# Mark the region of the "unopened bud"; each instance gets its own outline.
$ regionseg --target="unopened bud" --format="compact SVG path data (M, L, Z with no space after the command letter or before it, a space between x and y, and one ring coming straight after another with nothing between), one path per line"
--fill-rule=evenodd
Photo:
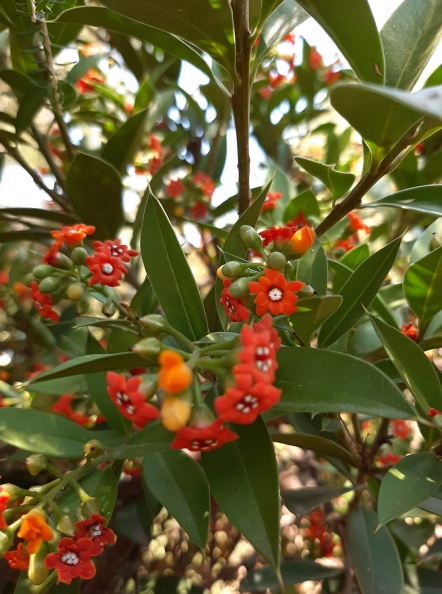
M81 247L75 247L71 253L71 260L77 265L81 265L85 263L88 256L88 254L85 248Z
M38 552L30 556L28 574L29 581L34 585L41 585L47 578L49 574L49 570L45 564L45 559L48 553L48 549L47 544L43 542L40 546Z
M222 266L221 271L222 275L227 278L238 278L243 273L244 269L248 267L248 262L244 267L244 264L236 261L228 262Z
M247 278L240 278L235 281L229 286L228 291L234 299L239 299L248 294L249 292L248 284L249 282Z
M289 255L290 258L299 258L304 254L310 249L314 242L316 237L312 227L305 226L295 232L295 233L290 240L288 245Z
M157 358L160 352L162 347L162 343L156 338L152 337L147 337L137 343L131 347L132 352L147 358Z
M112 317L116 312L116 307L114 303L110 301L107 301L102 307L102 313L107 317Z
M87 459L92 459L97 457L103 450L103 446L100 441L93 439L94 440L89 440L83 447L84 454Z
M73 264L72 260L65 255L60 252L56 252L51 258L51 263L56 269L71 270L73 265Z
M25 464L28 471L32 476L37 476L41 472L46 469L47 463L46 457L41 454L33 454L26 459Z
M47 277L43 279L42 279L39 284L39 291L44 294L52 293L58 289L60 285L60 282L58 278L52 277Z
M27 273L23 279L23 284L28 287L31 287L32 282L35 281L36 277L31 273Z
M189 419L191 414L192 405L190 399L185 399L181 397L170 396L166 396L161 407L161 421L165 428L171 431L175 432L184 427Z
M50 277L59 272L56 268L47 264L41 264L33 268L32 275L37 279L43 279L47 277Z
M92 515L101 513L101 503L98 499L94 497L90 497L90 498L83 502L81 506L81 515L86 518L88 518Z
M73 537L76 531L76 528L74 523L69 515L63 515L59 520L56 527L58 531L71 537Z
M153 334L159 334L165 332L167 329L168 325L164 317L158 314L150 314L140 318L138 321L141 326L146 328Z
M77 307L78 311L80 314L84 314L88 312L90 308L90 302L86 294L81 300L77 302Z
M73 301L80 301L84 297L86 289L85 285L81 282L78 281L71 284L67 289L66 294L67 298Z
M284 269L285 265L286 265L287 261L286 257L280 252L273 252L268 256L267 261L267 266L271 269L276 270L280 270Z
M262 240L260 236L254 228L248 225L244 225L239 228L239 233L241 240L246 247L252 249L262 252L263 248Z
M8 532L4 532L0 531L0 556L1 558L4 554L4 553L8 552L12 544L13 539L13 535Z

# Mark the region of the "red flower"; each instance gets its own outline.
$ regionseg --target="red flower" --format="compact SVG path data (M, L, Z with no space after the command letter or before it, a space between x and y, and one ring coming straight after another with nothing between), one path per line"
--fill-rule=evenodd
M94 89L93 84L100 84L104 82L104 77L98 72L94 69L89 69L83 77L76 82L76 86L81 94L95 90Z
M427 414L430 418L433 418L438 415L442 414L442 412L434 408L430 408Z
M270 269L266 269L263 275L258 278L258 282L249 282L249 293L256 294L255 301L257 315L261 316L268 311L273 315L289 315L295 312L297 308L295 304L297 300L297 293L305 284L300 281L293 281L287 282L283 274L275 270Z
M194 205L191 207L190 211L192 218L197 220L201 219L205 217L208 211L208 206L205 202L196 201Z
M56 244L60 246L64 243L71 249L79 245L86 236L93 234L95 230L94 226L87 225L81 223L71 226L66 226L62 227L61 231L57 230L51 231L51 235L56 240Z
M181 180L182 179L171 179L167 184L165 190L166 195L172 198L176 198L177 197L183 192L184 188L184 186Z
M398 437L403 440L407 439L410 432L410 429L406 422L402 420L393 420L392 423L392 429L391 429L394 436Z
M335 245L336 249L341 249L347 252L351 250L359 244L357 243L359 243L357 234L354 234L347 239L345 240L341 240Z
M258 92L261 97L266 100L270 99L270 98L272 95L272 89L269 87L262 87L264 88L260 88Z
M59 316L52 308L52 299L50 295L46 294L42 294L39 290L38 285L36 281L32 281L31 286L31 296L33 300L35 307L42 317L50 319L55 322L59 322Z
M23 571L27 570L29 567L29 563L30 555L23 543L19 543L16 550L12 550L4 554L3 556L8 562L11 569L15 569Z
M7 508L8 501L10 497L10 495L0 487L0 529L5 530L7 529L7 524L5 518L3 517L3 513Z
M234 322L248 321L250 316L250 312L243 304L241 299L236 299L229 293L228 288L233 282L228 280L223 280L224 289L222 290L221 295L220 304L223 305L226 312L230 320Z
M0 285L3 285L8 283L9 279L9 275L7 272L1 271L0 272Z
M401 333L408 337L412 340L416 342L417 340L418 334L418 330L415 325L410 322L401 326Z
M390 452L388 452L378 457L378 462L383 465L393 465L397 463L398 461L402 459L402 456L394 454Z
M48 569L56 569L59 581L68 584L75 578L80 577L84 579L90 579L94 577L96 570L91 558L92 554L93 542L91 538L82 538L75 540L64 536L58 543L58 551L53 553L48 554L45 560L45 564Z
M106 376L108 394L117 406L124 417L132 421L137 428L142 428L150 421L160 416L159 410L154 406L145 402L143 394L139 390L142 381L140 377L132 377L127 380L124 375L109 371Z
M154 157L149 161L148 166L148 171L153 175L161 168L163 164L163 160L162 157ZM143 171L142 169L142 173L145 173L144 169ZM140 173L138 172L136 168L136 173Z
M242 327L240 336L243 348L238 357L240 363L233 368L233 374L250 373L256 382L273 383L277 367L276 354L281 342L276 331L272 327L272 319L270 315L266 314L263 319L263 323L256 323L251 327L246 325Z
M325 85L329 86L335 83L341 76L341 71L334 71L330 69L325 72L323 76Z
M124 262L130 262L130 259L138 255L138 251L130 249L127 245L122 244L122 240L118 238L113 240L106 240L104 243L96 240L93 244L94 250L99 253L105 253L119 259Z
M272 210L276 208L278 201L283 197L283 193L277 192L269 192L267 195L262 207L261 212L264 212L268 210Z
M293 227L298 230L306 226L310 226L310 222L306 219L303 211L300 211L294 218L286 222L286 226L291 227Z
M315 46L312 46L311 49L309 57L309 64L312 69L315 70L323 66L323 61L322 56L317 50Z
M149 134L148 141L149 139L149 145L152 150L158 154L158 156L162 157L163 155L163 148L160 141L157 137L152 134Z
M99 252L86 258L86 264L93 276L89 280L90 285L100 284L114 287L119 286L119 282L127 271L120 258L114 257L108 252Z
M352 230L356 231L361 230L368 234L371 233L371 228L363 222L363 221L359 215L355 212L351 212L347 214L347 218L349 219L349 225Z
M115 533L109 528L105 527L105 518L98 514L94 514L89 518L75 524L76 528L75 537L76 540L83 538L91 539L93 544L91 551L91 555L94 556L98 555L102 552L103 548L106 544L114 544L116 540Z
M262 382L256 382L251 374L235 374L236 386L227 389L225 395L219 397L215 399L214 404L215 409L221 420L241 424L248 424L254 422L258 415L272 407L279 399L281 395L281 390L268 383Z
M63 394L55 404L51 406L51 410L56 413L60 414L82 426L90 426L92 423L91 419L87 416L73 410L71 404L75 396L68 394Z
M202 172L197 172L193 178L193 183L202 190L203 194L210 200L213 194L215 189L215 185L211 177Z
M177 431L176 436L171 445L172 449L188 449L192 451L199 451L206 452L219 448L224 444L235 440L239 437L235 433L226 427L222 426L222 421L218 419L209 425L202 427L184 427Z
M264 240L263 244L266 246L273 242L277 248L281 247L288 243L288 242L294 234L296 230L294 227L283 226L283 227L278 226L274 226L269 229L259 232L259 234Z

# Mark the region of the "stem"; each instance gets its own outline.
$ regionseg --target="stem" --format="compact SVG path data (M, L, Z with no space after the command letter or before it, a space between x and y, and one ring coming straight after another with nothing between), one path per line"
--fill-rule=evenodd
M239 216L247 209L250 201L250 166L249 143L250 117L250 91L251 87L250 66L252 45L249 27L249 0L232 0L236 47L236 68L238 80L234 84L234 90L232 98L232 107L236 131L238 159L238 210Z
M31 124L31 129L33 136L36 141L41 152L48 164L54 176L64 193L66 193L66 180L64 175L62 171L58 166L55 161L47 145L46 139L42 136L37 128L34 124ZM65 204L66 209L69 205Z

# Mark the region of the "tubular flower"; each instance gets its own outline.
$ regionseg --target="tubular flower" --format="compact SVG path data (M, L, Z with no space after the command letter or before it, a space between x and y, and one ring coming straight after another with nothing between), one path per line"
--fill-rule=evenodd
M93 545L91 551L91 556L95 556L100 554L106 544L114 544L116 541L116 534L109 528L105 527L105 518L99 514L94 514L89 518L75 524L76 528L75 539L88 538L92 540Z
M151 404L145 402L143 394L139 390L142 381L140 377L132 377L127 380L124 374L119 374L111 371L106 373L107 391L112 400L118 407L122 415L132 421L137 428L142 428L150 421L160 416L159 410Z
M52 308L52 299L50 295L46 294L42 294L39 290L38 285L36 281L32 281L31 286L31 296L33 300L35 307L42 317L50 319L55 322L59 322L59 316Z
M299 229L294 233L289 242L289 249L291 254L299 257L308 251L313 244L315 240L315 234L313 230L310 226L306 226Z
M261 212L264 212L268 210L272 210L276 208L277 206L278 201L283 197L283 193L277 192L269 192L267 195L262 207Z
M106 240L104 243L96 240L93 244L94 250L99 253L109 254L113 257L117 258L124 262L130 262L130 259L138 255L138 251L130 249L127 245L122 244L122 240L118 238L113 240Z
M10 497L9 493L5 491L3 491L0 486L0 529L5 530L7 529L7 526L5 518L3 517L3 513L7 508L7 504Z
M68 584L75 578L80 577L84 579L90 579L94 577L96 570L94 565L91 560L93 545L92 539L88 538L80 538L76 540L64 536L58 543L58 551L48 555L45 560L45 564L48 569L56 569L59 581Z
M19 530L18 535L21 538L28 541L27 546L28 552L31 554L37 553L43 541L48 542L52 541L54 536L52 528L46 523L46 518L43 512L37 509L33 509L25 516Z
M241 299L236 299L229 293L228 289L232 282L233 281L227 280L223 280L224 289L222 290L221 295L220 304L223 305L226 312L230 320L234 322L248 321L250 316L250 312L243 304Z
M181 355L175 351L169 350L163 350L160 354L158 359L161 367L160 368L158 376L158 385L170 394L176 394L182 392L188 388L192 381L193 376L192 371L185 363Z
M363 222L363 221L359 215L355 212L351 212L347 214L347 218L349 219L349 225L352 230L355 231L361 230L368 234L371 233L371 228Z
M161 421L164 427L170 431L176 432L177 431L186 425L191 415L192 407L191 403L186 399L174 396L167 396L162 403L161 412Z
M279 401L281 394L281 390L268 383L262 382L256 382L251 374L235 374L236 386L227 389L225 395L219 397L215 399L214 404L215 409L221 420L241 424L248 424L254 422L258 415L262 412L266 411Z
M55 243L61 246L64 242L71 249L81 244L83 239L88 235L92 235L95 230L95 226L87 225L80 223L72 226L66 226L62 227L61 231L57 230L51 231L51 235L55 238Z
M108 252L99 252L86 258L86 264L92 274L92 276L89 281L90 285L100 284L114 287L119 286L119 282L127 271L120 258L114 257Z
M223 425L221 420L217 419L209 425L202 427L185 427L179 430L171 445L172 449L188 449L192 451L197 451L206 452L219 448L224 444L236 440L239 436Z
M27 549L23 544L24 543L19 543L16 550L12 550L8 552L3 555L8 562L11 569L15 569L23 571L28 569L29 565L30 555Z
M300 281L287 281L282 273L271 269L266 269L263 275L258 278L258 282L249 282L249 292L256 295L254 302L256 306L256 312L259 317L268 311L273 315L289 315L295 312L297 308L295 304L297 300L297 293L305 284Z

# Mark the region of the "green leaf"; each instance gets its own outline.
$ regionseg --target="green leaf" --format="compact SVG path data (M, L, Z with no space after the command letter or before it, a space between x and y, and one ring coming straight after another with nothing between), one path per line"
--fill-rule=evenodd
M441 197L442 185L427 185L407 189L395 193L378 200L363 205L363 208L378 208L383 206L400 208L405 210L409 210L437 216L442 216L442 204Z
M148 113L148 109L138 112L127 120L107 142L102 153L102 158L113 166L123 175L126 171L127 165L131 163L134 156L140 145L141 141L145 135L145 125Z
M156 499L161 503L178 522L200 549L204 549L208 534L210 510L210 495L207 480L201 466L185 453L179 450L169 450L145 456L143 464L143 480Z
M365 260L370 256L370 250L368 244L363 243L347 252L340 259L339 263L344 265L348 267L349 269L354 270ZM336 290L334 286L334 290Z
M296 276L297 280L301 281L310 286L321 296L325 296L327 289L328 273L327 258L324 249L317 238L310 249L299 259L297 263Z
M24 218L33 218L52 221L60 222L67 225L71 225L79 222L78 218L72 215L60 212L47 210L36 208L6 207L8 208L1 208L0 213L0 217L2 214L16 216L20 221Z
M376 85L360 85L348 83L337 83L330 91L330 99L333 107L360 133L364 140L371 141L382 147L390 147L398 142L414 125L425 116L435 119L435 126L442 126L442 90L438 87L428 88L412 94L399 90L387 88Z
M389 357L403 380L421 408L421 412L425 415L431 407L442 410L442 388L433 365L428 359L424 351L415 343L395 328L369 314L371 322Z
M433 242L433 235L438 241L442 239L442 218L438 218L430 225L425 229L414 244L410 254L410 264L414 263L430 253L434 249Z
M35 86L23 97L20 100L19 107L16 118L15 126L17 134L19 134L28 127L41 109L48 94L48 89L44 87L39 87Z
M346 540L351 560L362 594L401 594L403 585L403 573L402 566L394 540L384 525L376 532L377 518L375 511L360 505L348 514L346 529Z
M381 42L373 16L370 9L370 3L366 0L335 0L331 2L324 0L297 0L298 4L303 8L321 25L341 51L360 80L382 84L385 76L384 56Z
M147 275L155 293L169 323L191 340L197 340L208 333L207 321L201 297L193 275L170 222L160 203L152 193L147 200L144 216L140 242L141 252Z
M325 347L333 343L358 321L375 297L384 281L394 262L400 246L401 238L398 238L376 252L361 263L342 287L339 292L343 299L342 305L322 326L319 334L318 343L321 347Z
M278 476L273 445L262 418L258 418L252 425L232 426L241 439L225 444L221 448L202 455L204 469L212 492L228 518L244 536L273 567L278 567L280 550L279 535L279 499Z
M296 333L306 345L310 345L310 339L314 331L318 329L324 321L332 315L342 304L342 297L338 295L325 295L316 297L299 299L296 304L299 310L290 317L291 326ZM304 311L305 308L309 311Z
M122 183L121 178L117 170L105 161L87 154L79 152L70 166L67 177L67 188L69 198L76 212L84 223L96 227L94 237L101 240L113 239L122 225L124 220L122 205Z
M439 488L442 482L442 463L432 452L420 452L405 457L392 467L384 477L381 484L378 501L378 507L379 525L381 526L407 512L432 496Z
M85 490L87 494L100 500L102 507L100 512L106 520L110 519L116 503L118 487L118 480L112 468L108 467L103 469L94 469L93 473L79 480L81 487ZM80 512L81 501L77 493L74 489L69 489L60 499L58 503L62 510L68 515L72 517Z
M284 212L283 220L286 222L292 219L301 212L303 213L305 217L313 217L319 220L320 216L320 210L317 198L311 190L306 190L299 194L289 202Z
M281 578L284 585L289 586L311 580L316 581L336 577L341 573L342 569L335 567L327 567L309 559L304 559L300 560L283 562L281 566ZM280 586L280 582L273 568L269 566L254 570L248 572L246 577L240 583L240 592L267 592L269 588L276 589Z
M72 376L75 375L92 373L120 369L126 369L134 367L146 367L149 363L147 359L133 353L120 353L116 354L106 354L86 355L67 361L48 371L41 373L33 378L24 385L29 386L46 380Z
M297 433L271 433L272 441L289 445L295 446L313 451L319 454L330 456L337 458L347 463L351 463L351 455L346 449L329 439L316 435Z
M9 408L3 408L0 417L0 440L22 449L55 457L78 458L83 456L83 446L90 438L90 433L84 428L73 422L61 416L29 409Z
M413 88L442 37L442 13L439 0L404 0L393 13L383 27L381 33L381 38L384 50L386 62L386 86L394 87L409 90Z
M424 328L430 321L442 308L441 296L442 284L442 247L439 247L420 260L409 266L404 275L403 285L405 298L409 306L419 319L421 334Z
M416 411L406 400L402 393L390 379L370 363L345 354L333 351L309 348L287 347L279 349L278 358L279 368L276 375L276 386L284 390L277 409L295 412L310 412L315 414L327 412L338 412L358 413L397 419L416 418ZM314 370L321 370L317 374Z
M329 165L305 158L295 157L295 162L313 176L320 180L330 191L335 199L342 197L352 186L355 179L355 175L351 173L343 172L336 170L334 165Z
M139 431L123 446L118 448L112 452L113 459L129 459L170 449L170 444L175 434L165 429L161 423L153 422L148 424L145 428Z
M120 14L147 25L174 35L192 44L209 55L213 59L221 65L235 78L235 53L232 12L228 0L218 0L217 2L190 0L178 9L175 0L127 0L123 3L119 0L102 0L102 4Z
M355 487L341 487L318 486L314 487L304 487L292 490L280 491L284 505L295 515L299 515L309 513L321 504L329 501L353 490Z

